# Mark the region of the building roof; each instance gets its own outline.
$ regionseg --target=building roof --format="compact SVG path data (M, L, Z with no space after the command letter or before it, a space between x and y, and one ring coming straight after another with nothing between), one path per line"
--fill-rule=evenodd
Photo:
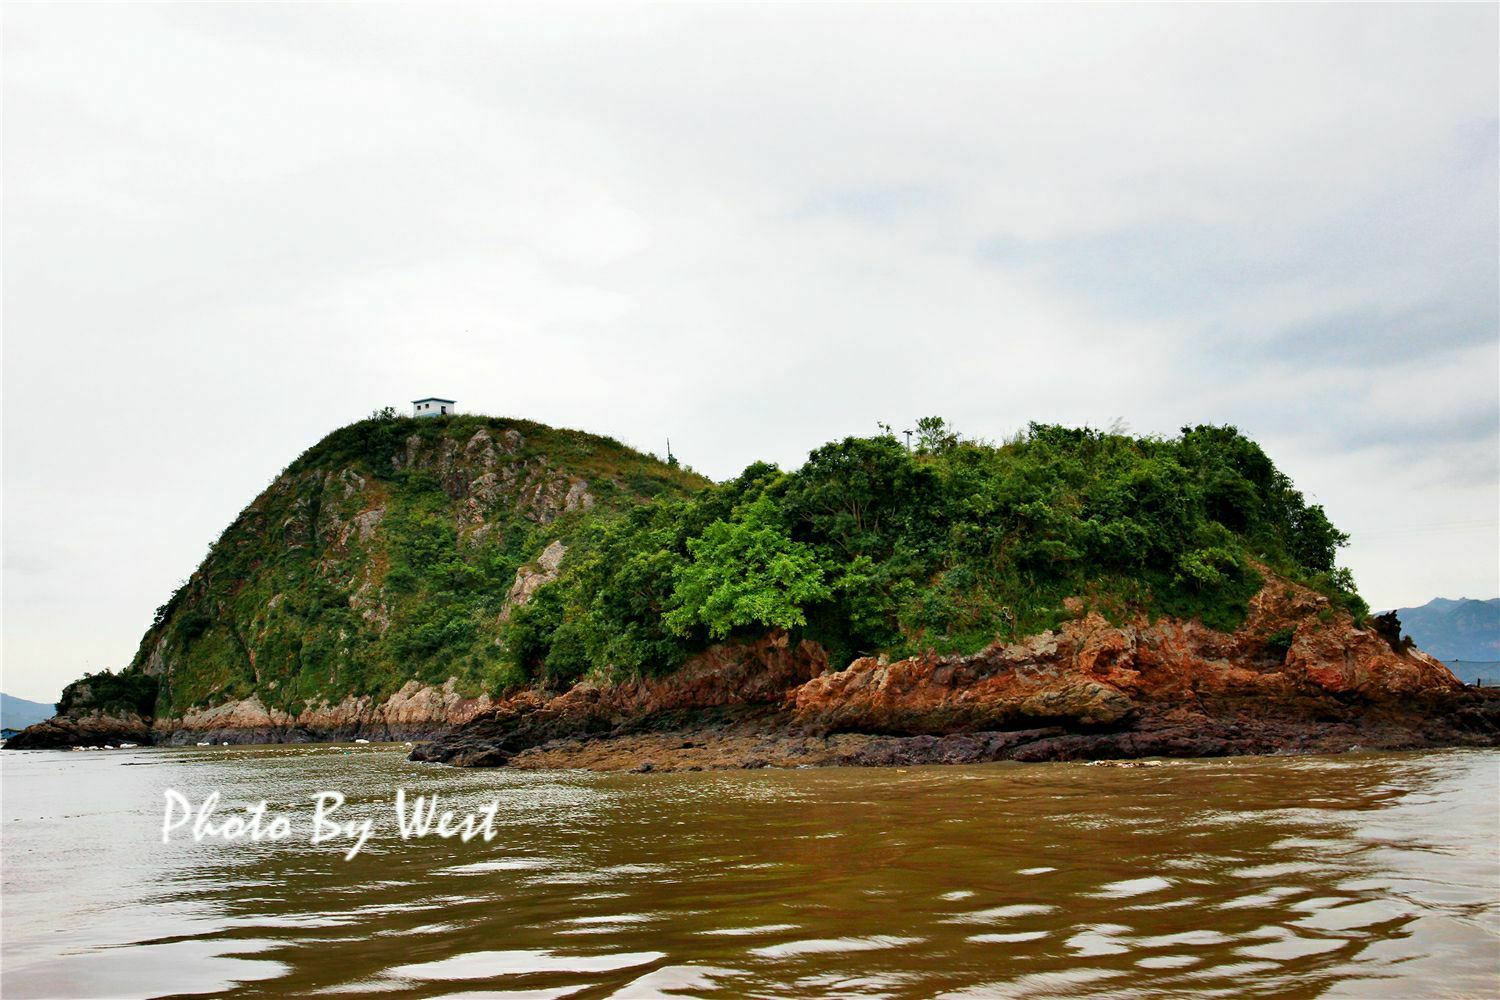
M455 400L436 397L427 397L425 398L413 400L413 404L427 402L435 402L452 404L456 402Z

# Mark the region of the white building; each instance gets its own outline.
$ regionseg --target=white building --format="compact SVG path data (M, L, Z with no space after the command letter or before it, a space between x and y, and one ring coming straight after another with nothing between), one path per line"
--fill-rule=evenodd
M414 410L413 417L431 417L456 413L456 405L454 400L431 397L413 401Z

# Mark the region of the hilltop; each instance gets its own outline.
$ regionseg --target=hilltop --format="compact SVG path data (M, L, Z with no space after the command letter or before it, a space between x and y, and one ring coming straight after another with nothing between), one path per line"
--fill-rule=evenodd
M280 738L301 719L309 733L357 729L389 714L381 709L395 696L407 722L423 730L484 702L484 692L512 688L525 679L507 674L496 644L504 613L555 572L557 559L593 521L661 497L688 495L709 485L708 480L602 436L550 427L524 420L464 415L419 419L379 416L338 429L300 455L227 526L196 570L158 609L131 662L122 672L93 674L66 687L58 707L64 716L130 719L135 737L154 718L170 726L235 728L260 738Z
M638 726L699 725L694 712L729 713L753 727L938 734L1034 723L1119 731L1144 719L1143 703L1201 710L1200 690L1298 720L1349 714L1349 701L1384 705L1394 693L1423 708L1460 687L1443 666L1400 642L1399 623L1373 619L1335 555L1346 539L1254 443L1230 427L1192 426L1170 439L1035 424L1004 444L963 439L935 417L923 420L913 449L888 432L825 444L791 473L761 462L719 485L602 437L515 420L464 416L363 421L332 433L296 460L229 526L191 577L160 609L126 670L84 678L64 690L58 723L20 740L22 746L102 738L258 741L348 737L410 738L470 724L425 756L495 763L527 745ZM1119 650L1080 675L1081 652L1103 641Z

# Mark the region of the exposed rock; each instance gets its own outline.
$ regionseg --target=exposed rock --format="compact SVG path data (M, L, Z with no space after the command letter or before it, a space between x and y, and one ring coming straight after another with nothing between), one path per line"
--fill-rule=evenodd
M362 512L353 518L351 525L357 531L359 540L363 542L370 542L386 514L384 506L378 506Z
M411 680L380 706L380 716L388 727L430 726L436 723L452 725L465 723L477 716L493 709L495 704L487 694L474 697L463 696L456 689L456 679L450 677L440 689Z
M142 664L142 670L147 676L156 677L168 676L170 672L170 665L166 659L165 654L166 641L164 636L158 636L153 644L149 653Z
M578 479L572 482L564 498L563 505L563 510L567 512L591 509L595 503L595 498L589 490L589 485L586 480Z
M152 733L148 722L135 714L118 716L92 712L76 716L61 716L30 726L6 741L5 749L49 749L79 746L115 746L123 742L145 745L152 742Z
M458 677L464 691L477 694L493 670L486 656L500 636L498 618L510 583L512 607L555 576L566 547L585 532L589 509L629 510L655 496L686 497L709 482L609 439L522 421L467 415L428 421L373 419L337 429L297 457L240 512L146 630L124 671L157 680L156 711L181 715L183 705L198 705L183 718L153 720L158 733L234 732L241 738L300 739L357 728L420 727L424 735L468 719L476 704L492 711L489 699L466 699L431 685L392 691L409 677ZM513 581L494 579L533 538L551 544ZM81 709L116 704L97 684L69 701ZM355 674L372 679L376 702L346 698ZM595 495L591 478L626 481ZM74 721L54 727L51 742L66 741ZM429 626L439 614L452 626L437 634ZM228 692L246 700L224 704ZM295 706L296 719L279 711Z
M441 688L411 680L384 702L350 696L336 704L319 703L295 715L265 706L259 697L229 701L213 707L194 708L181 716L146 720L134 715L119 717L91 713L80 716L62 716L31 727L7 743L10 749L39 749L124 742L146 745L190 745L200 742L243 744L346 740L358 737L376 740L427 739L494 710L496 704L487 696L469 697L459 693L452 677Z
M313 520L311 514L309 498L303 497L294 502L291 515L284 519L281 526L282 538L287 549L294 550L302 548L312 543Z
M515 579L504 601L499 620L503 622L508 620L514 608L527 604L538 588L556 580L560 571L560 566L567 549L559 540L553 540L544 550L533 566L518 567Z
M24 731L8 744L14 748L117 744L439 738L414 750L412 758L468 766L563 767L663 771L686 768L954 763L993 760L1076 760L1462 745L1500 746L1500 691L1467 688L1436 660L1352 619L1319 595L1268 573L1243 625L1232 633L1217 632L1191 620L1111 622L1074 600L1059 628L965 656L922 656L894 661L868 657L832 672L823 648L776 632L757 641L714 645L668 676L605 682L587 680L559 693L527 689L500 702L461 694L452 678L439 688L412 680L383 701L349 696L290 714L265 704L266 694L155 720L94 714L55 719ZM512 585L507 607L521 605L559 571L567 549L554 540ZM350 603L366 617L381 615L377 591L362 586ZM154 677L171 673L159 636L142 663ZM345 522L352 528L376 506ZM264 615L246 627L265 628Z
M892 662L866 657L832 673L820 648L805 642L791 650L785 636L715 647L669 677L602 686L586 681L555 697L528 691L430 745L417 748L412 758L475 766L634 768L649 760L655 769L1078 759L1340 751L1357 745L1374 748L1500 744L1500 693L1464 688L1441 663L1414 649L1395 648L1372 628L1360 628L1319 595L1269 574L1242 627L1226 635L1195 622L1142 620L1115 625L1075 604L1061 628L964 657L925 656ZM1283 660L1267 655L1267 635L1294 636Z
M367 480L352 468L345 468L338 474L338 482L342 487L344 499L348 499L366 489Z
M413 759L450 762L462 766L489 766L507 761L512 755L555 739L599 736L607 733L737 725L767 726L785 722L784 702L787 692L827 669L826 653L816 644L804 642L792 647L785 634L775 634L753 643L728 643L710 647L668 677L632 680L603 686L585 680L556 697L528 690L506 701L495 711L414 752Z
M1024 644L993 647L972 658L923 657L887 664L868 658L855 661L847 670L816 677L793 693L791 707L798 720L826 731L857 731L895 733L941 732L998 727L1055 719L1087 726L1115 723L1134 712L1133 700L1115 686L1064 669L1074 646L1060 646L1049 632Z
M417 467L422 445L422 438L420 434L413 433L407 437L404 458L399 455L392 457L396 469Z
M497 449L487 429L481 428L469 439L464 448L466 462L472 466L477 466L487 471L492 470L498 461Z

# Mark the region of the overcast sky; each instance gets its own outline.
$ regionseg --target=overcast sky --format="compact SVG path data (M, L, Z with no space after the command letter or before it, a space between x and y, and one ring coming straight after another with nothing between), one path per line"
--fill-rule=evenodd
M458 399L460 408L597 431L683 460L718 480L761 458L794 468L822 441L939 413L969 434L999 439L1034 419L1172 434L1186 422L1236 423L1354 538L1343 557L1376 607L1500 594L1500 326L1496 7L645 6L6 5L4 19L4 690L46 701L82 671L127 664L154 609L194 569L212 539L293 457L334 427L432 393Z

